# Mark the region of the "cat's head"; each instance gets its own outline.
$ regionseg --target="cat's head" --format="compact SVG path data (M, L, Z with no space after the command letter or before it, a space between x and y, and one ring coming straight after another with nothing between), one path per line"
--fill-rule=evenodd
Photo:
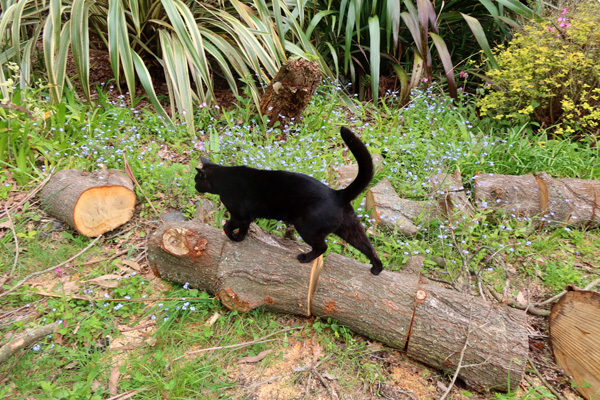
M201 165L196 167L197 173L195 177L195 186L196 190L200 193L214 193L214 190L211 184L211 175L214 169L218 165L203 157L201 159Z

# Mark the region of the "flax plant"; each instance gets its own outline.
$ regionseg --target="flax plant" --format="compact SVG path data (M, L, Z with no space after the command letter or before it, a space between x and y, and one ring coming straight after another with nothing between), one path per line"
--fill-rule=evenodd
M19 84L24 87L30 84L33 67L40 51L44 61L43 70L50 84L50 99L53 104L60 102L65 86L76 87L90 102L90 48L93 44L107 47L114 76L119 86L126 87L132 101L138 84L142 85L149 99L159 114L168 121L176 114L181 115L190 132L194 131L194 102L209 102L214 100L214 75L221 75L236 94L240 79L248 86L254 103L258 106L261 85L269 81L289 55L312 58L318 61L325 75L332 75L331 71L296 21L298 10L281 0L268 3L264 0L219 2L196 2L177 0L51 0L41 2L33 0L2 0L2 13L0 17L0 62L4 65L10 61L17 62L22 72ZM171 110L167 112L162 106L154 89L157 82L148 66L154 64L163 68L169 90ZM77 72L76 80L66 74L69 58L70 53ZM42 42L42 50L34 48L37 42Z

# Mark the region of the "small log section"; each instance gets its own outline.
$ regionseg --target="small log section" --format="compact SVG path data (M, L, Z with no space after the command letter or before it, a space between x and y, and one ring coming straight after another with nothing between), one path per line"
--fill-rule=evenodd
M60 171L53 176L40 192L39 197L43 203L42 208L52 216L66 223L83 235L89 237L94 237L117 228L131 219L136 202L136 197L131 179L123 171L103 169L89 173L83 171L70 169Z
M549 336L552 350L557 364L567 372L573 379L580 394L587 399L600 399L600 293L592 291L580 290L570 286L560 301L552 306L549 322Z
M268 125L272 126L277 122L283 125L293 120L298 120L311 99L321 81L321 76L319 70L318 63L301 58L299 59L289 59L280 69L274 78L266 88L260 103L260 111L262 115L267 115L269 120Z
M538 217L538 227L570 225L588 227L600 227L600 181L571 178L554 179L544 172L540 173L518 176L491 174L481 174L477 176L475 184L474 199L477 205L481 207L486 203L487 208L502 209L521 217L531 218Z
M466 195L462 184L460 173L434 175L430 180L431 192L428 200L417 201L400 198L389 181L384 178L367 191L365 198L366 208L377 226L386 231L397 232L405 236L414 236L418 231L418 222L427 224L433 220L455 220L461 218L472 219L474 208L500 210L515 218L529 219L533 218L536 228L568 225L595 228L600 226L600 181L571 178L554 179L544 172L519 176L494 174L479 174L476 178L472 205Z
M508 382L517 387L523 375L528 348L527 320L524 312L509 308L502 304L495 304L432 284L416 275L384 271L377 277L369 273L370 266L336 254L329 254L326 258L310 310L313 315L333 318L358 333L398 349L405 350L410 357L438 369L452 374L456 369L461 352L465 348L464 357L459 377L475 389L507 390ZM261 306L270 311L307 316L307 296L311 264L299 264L295 257L308 248L295 241L280 239L253 228L245 241L237 243L230 241L220 230L196 221L163 224L148 240L148 260L150 267L164 279L182 284L187 282L192 286L216 295L227 308L244 312Z

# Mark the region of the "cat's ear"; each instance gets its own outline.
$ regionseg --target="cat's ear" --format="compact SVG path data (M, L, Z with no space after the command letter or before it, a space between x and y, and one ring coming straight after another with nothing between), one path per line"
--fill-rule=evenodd
M200 167L203 168L206 166L215 165L217 165L216 164L212 162L208 159L204 157L201 157L201 163Z

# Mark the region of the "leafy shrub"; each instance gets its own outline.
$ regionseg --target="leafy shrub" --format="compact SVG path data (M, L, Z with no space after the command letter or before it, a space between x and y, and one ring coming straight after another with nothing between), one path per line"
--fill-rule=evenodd
M544 127L557 125L555 133L571 135L582 132L596 136L600 126L600 49L600 5L595 2L587 2L573 10L563 9L560 13L543 22L532 23L514 36L508 46L499 46L496 51L499 68L489 71L488 76L493 82L484 98L480 102L482 112L487 112L497 119L516 120L522 122L534 121Z

